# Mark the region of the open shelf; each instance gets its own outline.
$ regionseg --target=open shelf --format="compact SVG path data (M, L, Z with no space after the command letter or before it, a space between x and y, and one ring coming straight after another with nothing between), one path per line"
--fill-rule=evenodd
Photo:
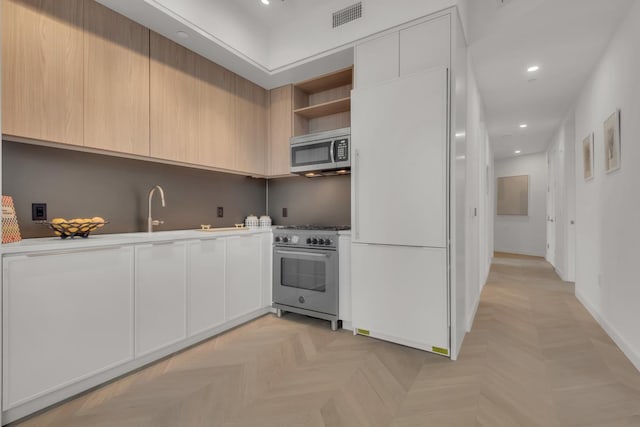
M318 104L307 107L294 110L294 113L307 119L312 119L321 117L350 111L351 101L349 97L339 99Z
M295 86L299 89L307 93L316 93L326 91L338 87L352 84L352 67L342 70L298 83Z
M294 136L340 128L349 127L351 102L350 96L352 87L352 68L348 68L295 84L293 91L293 124Z

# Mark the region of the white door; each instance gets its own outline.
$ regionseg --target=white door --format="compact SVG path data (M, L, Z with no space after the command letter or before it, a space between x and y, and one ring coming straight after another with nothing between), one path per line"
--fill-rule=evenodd
M447 280L447 256L445 248L423 248L399 246L353 244L351 249L352 287L352 316L354 329L359 333L446 355L449 354L448 303Z
M136 313L136 357L142 356L176 343L186 338L186 244L182 242L163 242L155 244L136 245L136 297L135 301Z
M5 256L3 262L3 411L11 408L133 359L133 252L131 247L117 247L97 250L92 249L60 254L35 254L31 256Z
M249 235L251 236L229 237L227 241L226 284L225 299L226 315L228 321L255 311L261 308L263 290L262 285L261 239L261 235Z
M187 251L187 278L188 290L189 336L204 332L225 322L225 281L226 247L224 238L189 242Z
M548 165L548 174L547 209L546 221L547 225L547 237L546 260L555 267L556 231L556 215L555 210L556 188L556 175L555 168L556 160L555 155L556 153L554 149L547 155Z
M374 87L354 90L352 94L352 208L353 242L436 247L446 247L447 206L446 187L447 159L446 153L448 116L447 97L447 69L440 68Z

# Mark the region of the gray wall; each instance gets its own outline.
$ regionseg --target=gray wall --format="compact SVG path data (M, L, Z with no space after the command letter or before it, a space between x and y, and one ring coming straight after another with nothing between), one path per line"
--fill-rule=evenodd
M305 224L328 225L350 225L350 175L314 178L294 177L268 180L269 213L274 224L281 225L301 225ZM282 211L284 207L288 208L288 218L282 218Z
M48 206L48 218L61 217L65 218L102 216L111 222L100 232L111 233L146 231L148 191L155 185L161 185L165 189L166 207L162 209L158 196L154 196L153 212L155 218L166 222L156 230L169 230L197 228L202 224L211 224L216 227L231 226L242 221L247 214L265 214L266 190L265 180L230 174L46 147L3 141L2 150L2 174L3 194L13 197L23 238L52 236L52 232L43 226L31 221L31 203L44 201ZM216 218L216 206L224 206L224 218Z

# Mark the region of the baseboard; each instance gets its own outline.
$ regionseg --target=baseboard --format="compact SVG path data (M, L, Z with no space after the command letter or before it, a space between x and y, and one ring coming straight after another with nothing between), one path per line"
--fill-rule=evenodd
M546 256L546 252L534 251L523 250L515 249L494 249L494 252L500 253L504 253L522 255L532 256L545 258Z
M632 347L612 325L601 315L597 311L594 306L590 304L584 296L576 289L575 296L589 312L627 357L636 368L640 372L640 353L634 350Z
M466 329L467 333L471 331L477 312L479 305L480 299L479 295L474 305L471 315L467 317L467 322Z

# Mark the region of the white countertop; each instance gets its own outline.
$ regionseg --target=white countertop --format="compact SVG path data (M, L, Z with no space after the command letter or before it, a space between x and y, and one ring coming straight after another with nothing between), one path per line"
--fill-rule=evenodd
M5 255L38 252L73 250L106 246L140 244L169 241L211 239L221 237L238 236L271 232L271 228L242 229L222 228L210 231L194 230L156 231L152 233L144 232L112 234L101 234L91 235L87 238L80 237L63 239L59 237L25 239L20 242L4 244L0 245L0 254Z

